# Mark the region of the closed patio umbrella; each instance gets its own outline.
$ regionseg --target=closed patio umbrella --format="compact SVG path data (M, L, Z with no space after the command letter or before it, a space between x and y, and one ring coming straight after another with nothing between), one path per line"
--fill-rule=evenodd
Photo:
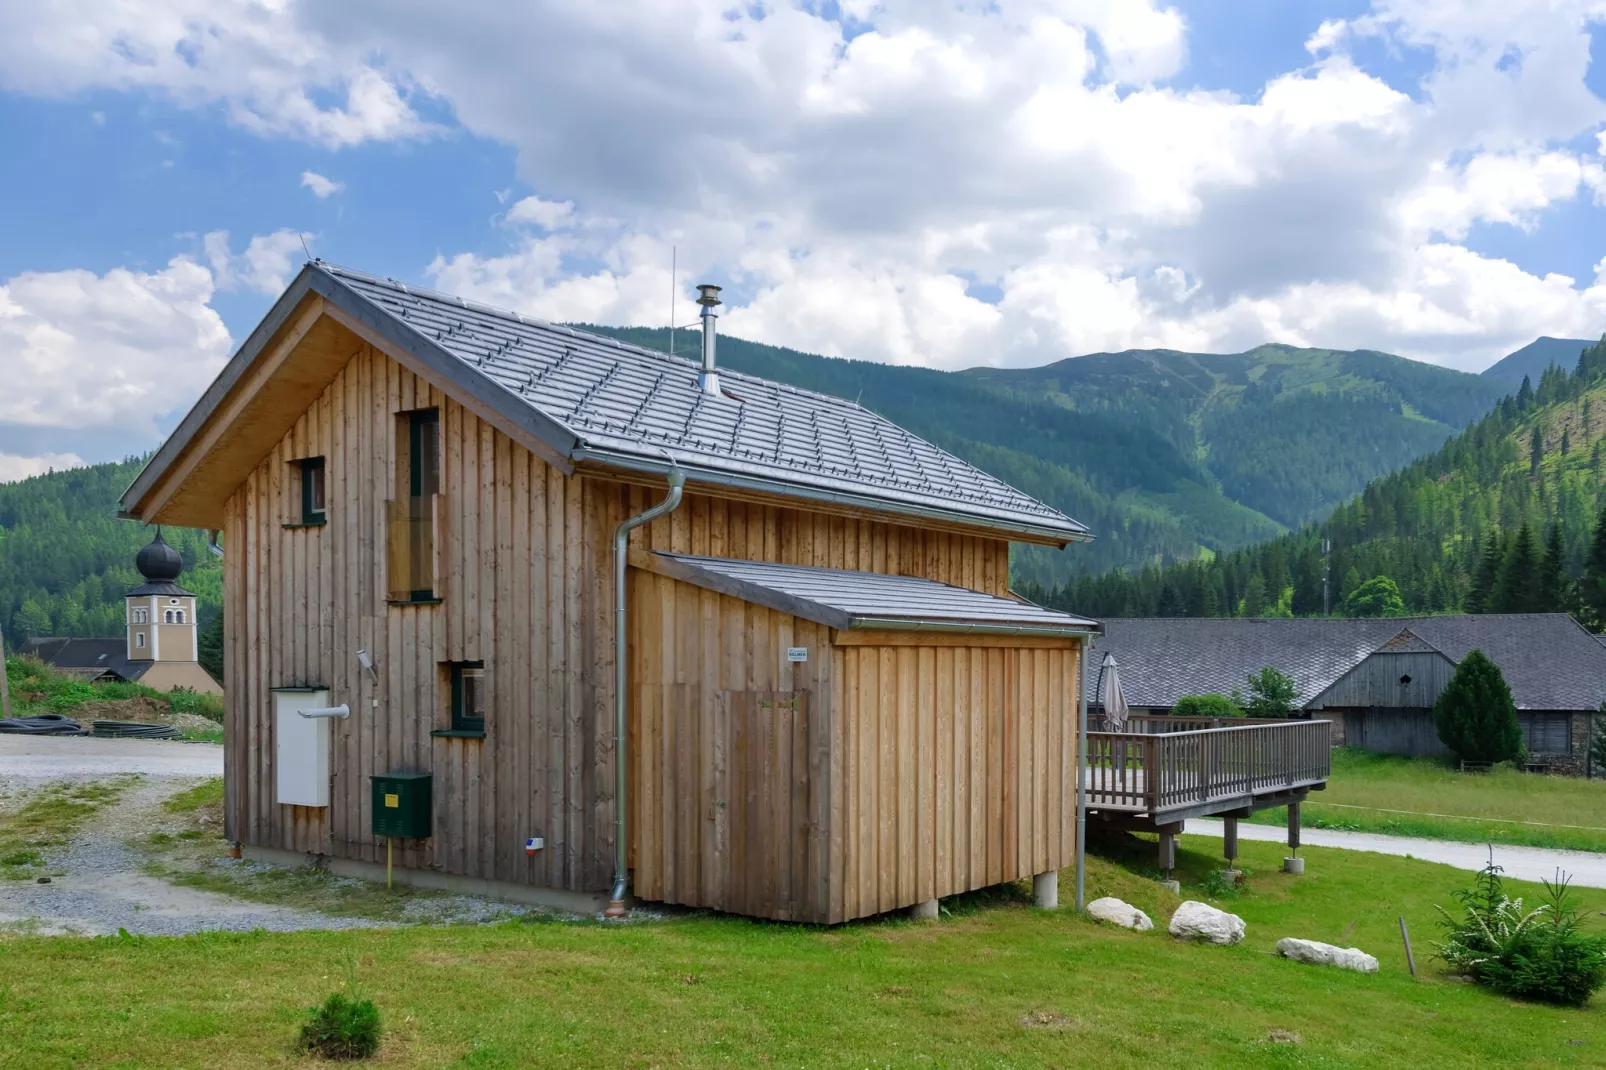
M1106 653L1101 665L1100 699L1104 712L1104 716L1110 731L1120 732L1125 730L1129 709L1120 680L1116 659L1112 653Z

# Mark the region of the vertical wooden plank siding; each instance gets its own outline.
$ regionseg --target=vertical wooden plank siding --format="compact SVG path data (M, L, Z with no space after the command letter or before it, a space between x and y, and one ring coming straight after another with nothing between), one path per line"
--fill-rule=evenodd
M421 769L435 774L434 836L398 845L398 864L576 890L603 890L611 879L614 835L612 533L619 520L658 501L662 491L591 477L565 477L383 354L351 336L344 369L227 501L224 528L228 836L250 844L374 861L384 854L371 829L369 777L376 773ZM833 648L828 630L812 623L645 574L632 574L633 861L641 895L831 922L1022 875L1002 865L1004 775L1032 777L1008 789L1012 805L1049 808L1009 817L1009 831L1031 836L1032 865L1064 856L1063 806L1043 765L1072 739L1065 725L1016 725L1005 696L1074 711L1055 691L1069 686L1069 654L1037 650L1030 666L996 648ZM679 511L634 534L634 547L917 575L1004 595L1008 590L1007 542L692 493ZM442 482L436 530L436 604L388 604L387 509L405 469L397 414L428 406L440 408ZM331 807L294 809L275 803L272 688L317 685L353 709L350 719L333 722ZM484 740L432 736L449 725L448 664L486 662L489 716ZM295 460L325 457L328 522L301 527ZM531 859L522 850L526 836L544 836L547 847ZM1026 749L1005 762L1002 732ZM787 661L791 646L809 647L808 663ZM359 668L358 648L372 656L373 676ZM730 804L738 796L758 808L739 814Z

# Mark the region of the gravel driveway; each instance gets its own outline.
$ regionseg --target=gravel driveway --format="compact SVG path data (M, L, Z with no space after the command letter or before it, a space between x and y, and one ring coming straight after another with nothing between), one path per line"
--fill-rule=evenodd
M0 734L0 792L10 795L60 781L107 779L121 774L138 773L142 779L113 804L93 815L66 848L48 857L51 871L65 871L47 883L0 881L0 926L48 934L106 935L123 929L131 933L173 935L209 930L255 930L340 929L388 924L364 919L329 916L318 912L242 901L223 894L174 886L140 872L141 855L124 844L176 820L159 805L171 795L222 774L222 748L215 744L66 737L31 737Z

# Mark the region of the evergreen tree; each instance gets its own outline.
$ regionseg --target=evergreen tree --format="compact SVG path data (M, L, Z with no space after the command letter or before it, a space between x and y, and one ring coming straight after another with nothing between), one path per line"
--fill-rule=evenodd
M1497 532L1489 531L1483 551L1472 573L1471 584L1463 605L1465 612L1475 614L1489 613L1503 558L1502 548Z
M1533 400L1534 391L1529 376L1525 375L1522 381L1516 397L1516 405L1518 409L1524 411L1529 407Z
M1524 747L1516 708L1509 689L1498 667L1479 650L1473 650L1463 660L1433 707L1434 720L1440 740L1461 760L1490 762L1517 761L1524 756Z
M1258 617L1263 613L1266 607L1267 595L1265 579L1257 570L1250 578L1246 587L1243 602L1242 615L1246 617Z
M1606 626L1606 503L1603 503L1597 519L1589 552L1586 559L1583 578L1580 584L1580 597L1584 607L1591 618L1590 624L1598 629Z
M1567 456L1570 450L1570 427L1564 427L1560 445L1560 452L1563 457Z
M1550 527L1545 550L1539 569L1537 609L1543 612L1565 612L1570 608L1569 583L1565 565L1565 555L1561 525L1558 521Z
M1544 454L1542 429L1537 423L1532 430L1530 452L1530 472L1536 474L1540 471L1543 460Z
M1530 526L1524 521L1502 564L1492 600L1491 611L1497 613L1521 613L1532 612L1537 608L1539 561Z
M199 630L197 659L202 667L220 683L224 680L224 632L222 614L217 614L210 624Z

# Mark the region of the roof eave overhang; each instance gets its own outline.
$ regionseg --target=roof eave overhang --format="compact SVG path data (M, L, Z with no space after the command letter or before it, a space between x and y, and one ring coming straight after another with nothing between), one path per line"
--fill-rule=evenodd
M701 567L691 562L658 553L634 549L629 552L629 564L637 568L817 623L841 631L881 630L1049 638L1089 637L1099 632L1101 626L1095 621L1073 621L1062 625L1018 622L985 622L926 617L873 617L851 614L840 609Z
M825 503L851 509L990 531L1012 540L1063 548L1071 542L1090 541L1095 537L1083 529L978 514L970 511L949 509L801 481L781 479L758 473L718 468L681 457L666 449L662 458L582 445L572 452L576 463L592 462L603 467L659 476L678 470L692 483Z
M122 495L118 517L152 523L176 487L163 485L262 358L281 338L283 331L297 324L311 301L321 302L317 310L432 383L567 475L573 471L572 453L579 441L574 432L403 322L387 314L318 265L308 263ZM299 323L304 335L311 323Z

